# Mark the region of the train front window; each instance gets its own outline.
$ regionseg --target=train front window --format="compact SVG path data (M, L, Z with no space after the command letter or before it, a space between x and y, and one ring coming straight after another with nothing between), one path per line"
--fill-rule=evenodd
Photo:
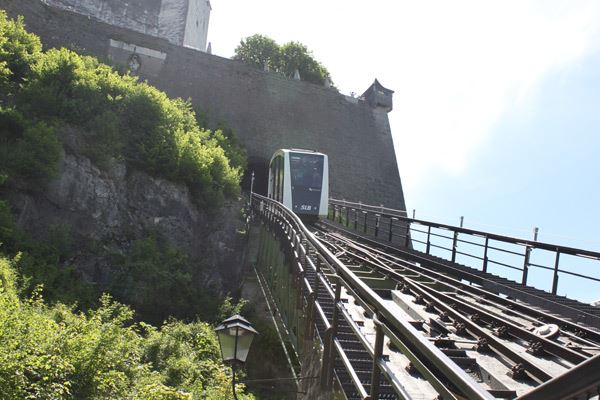
M318 155L301 153L290 153L291 182L293 187L304 187L314 189L320 189L322 185L324 159L322 155Z

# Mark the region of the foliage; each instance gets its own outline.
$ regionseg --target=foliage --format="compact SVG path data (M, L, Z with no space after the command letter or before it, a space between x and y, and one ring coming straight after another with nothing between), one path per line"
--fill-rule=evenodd
M233 167L241 169L242 171L246 169L247 165L247 156L246 151L239 142L235 133L231 128L227 127L224 123L220 123L215 131L211 131L211 137L216 143L219 146L223 149L230 162Z
M19 17L16 21L8 19L4 11L0 9L0 87L2 87L14 89L15 85L23 81L23 80L29 72L31 66L40 55L42 48L41 43L38 37L29 33L24 29L23 18Z
M310 82L322 85L327 81L331 82L331 77L327 69L315 59L305 45L293 41L280 46L273 40L265 36L258 34L242 39L236 49L233 59L238 60L258 68L263 68L268 67L270 70L279 72L288 77L293 77L296 70L299 71L301 79Z
M188 185L198 205L207 207L218 206L225 197L237 194L244 164L232 150L235 145L227 142L227 136L221 132L211 132L199 127L189 101L169 99L165 93L128 75L121 75L92 57L83 56L66 49L53 49L42 53L39 38L25 31L22 19L8 20L2 11L0 18L0 86L10 88L16 99L16 108L2 109L2 121L12 129L1 133L2 148L0 174L5 175L6 164L19 170L24 180L33 175L53 176L57 165L56 149L61 149L54 127L68 124L81 127L81 140L88 144L84 152L101 168L113 158L124 160L136 167L158 176ZM7 154L12 156L11 160L5 160ZM230 162L229 154L236 158Z
M302 79L313 83L324 84L326 79L331 81L329 73L326 68L313 58L306 46L298 42L290 42L283 45L280 50L280 70L286 77L292 77L296 69L298 70Z
M0 257L0 343L0 391L5 399L80 399L183 400L200 399L204 391L208 399L228 399L230 394L231 378L226 374L221 362L216 336L210 325L200 322L185 324L175 321L170 321L158 329L142 323L134 325L132 309L113 301L108 295L102 296L100 308L84 313L77 313L62 304L48 307L37 292L25 301L18 298L14 260ZM252 395L242 394L240 398L251 400ZM238 387L238 393L243 391L243 387Z
M32 293L39 287L43 288L44 296L52 302L63 302L69 304L77 303L82 308L88 308L94 304L98 294L94 285L83 280L74 265L66 259L71 252L70 233L68 227L61 225L53 225L48 228L45 239L35 240L23 233L18 231L19 239L15 241L23 250L19 252L20 256L16 262L15 266L24 279L21 285L24 293Z
M66 49L47 51L32 69L32 74L24 86L20 97L21 105L40 118L58 118L71 124L82 126L90 133L86 140L94 143L92 152L88 153L99 165L106 161L107 157L122 158L137 167L157 176L187 184L199 204L203 206L215 206L221 203L224 196L238 194L241 169L232 166L219 142L211 139L211 133L198 127L190 102L179 99L170 100L165 93L145 83L140 83L130 76L120 76L107 66L99 63L95 58L80 56Z
M242 310L246 309L248 305L248 301L244 299L239 300L236 304L231 296L226 296L221 304L218 309L217 321L221 321L234 315L241 314Z
M220 312L232 305L229 298L221 306L221 297L214 291L206 287L203 276L203 264L194 263L183 253L172 245L158 233L154 233L145 238L134 241L129 251L123 255L113 255L113 264L116 269L110 290L119 301L132 305L143 320L155 324L159 324L169 317L181 318L188 320L194 317L210 322L220 322Z
M203 322L196 322L187 324L177 321L169 321L158 331L154 331L149 335L145 349L144 358L154 369L162 371L163 380L168 385L182 388L190 392L200 392L205 388L212 386L220 386L226 382L227 378L219 364L221 357L218 341L211 326ZM227 386L222 394L226 396L228 388Z
M280 56L280 46L272 39L263 35L256 34L241 40L235 51L234 59L242 61L247 64L254 66L261 69L266 67L274 71L279 69L280 65L279 54Z
M61 155L61 145L56 133L56 130L43 122L33 123L26 120L21 113L12 108L0 108L0 173L7 176L12 181L17 181L22 184L26 182L32 187L36 187L41 182L55 176L58 172L58 166Z
M119 300L132 305L143 317L147 321L154 323L160 323L168 316L182 316L193 315L193 305L197 303L193 297L195 293L192 283L192 269L188 258L163 239L154 235L144 239L135 241L128 253L121 257L116 255L114 259L114 265L118 269L115 274L111 290Z
M65 225L50 226L46 232L36 232L35 240L18 228L8 202L0 198L0 292L0 391L2 399L72 399L185 400L205 398L222 400L230 397L231 379L220 360L215 334L209 324L198 322L187 324L171 320L159 328L135 321L133 310L103 295L97 308L90 308L97 295L94 287L83 282L71 261L74 250L69 227ZM65 49L42 52L39 39L25 31L22 19L11 21L0 10L0 183L3 194L14 188L28 190L39 188L58 173L62 148L60 133L66 125L75 126L76 141L87 146L85 152L100 168L115 157L154 175L188 185L199 206L216 206L227 196L238 193L240 176L245 164L245 156L233 138L233 132L224 129L212 132L199 126L189 101L169 99L164 93L127 75L122 76L93 58L82 56ZM161 317L180 311L205 317L200 311L217 316L218 297L198 285L201 270L161 238L152 236L135 243L127 254L115 258L116 266L124 272L120 277L131 285L118 293L148 313L164 306ZM252 395L240 395L244 399L252 399Z
M17 228L9 204L5 201L0 200L0 248L7 248L12 249L16 245L17 237Z

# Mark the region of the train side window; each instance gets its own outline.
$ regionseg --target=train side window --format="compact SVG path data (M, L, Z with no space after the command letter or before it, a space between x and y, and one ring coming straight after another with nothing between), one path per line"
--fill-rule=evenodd
M282 157L280 157L280 181L281 179L280 186L280 201L283 202L284 186L284 170L285 172L284 163L284 158Z
M279 201L279 157L276 157L274 161L274 170L273 168L274 180L275 184L274 188L274 192L273 192L275 200Z
M284 182L283 175L284 177L284 159L282 156L280 159L280 171L279 169L280 175L280 201L283 202Z
M274 198L275 183L274 176L274 165L273 161L270 165L269 170L269 190L268 197L270 198Z

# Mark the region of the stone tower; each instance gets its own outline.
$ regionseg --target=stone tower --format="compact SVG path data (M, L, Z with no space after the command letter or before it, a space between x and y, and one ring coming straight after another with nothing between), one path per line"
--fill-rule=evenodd
M203 51L207 50L207 36L211 7L210 0L70 0L45 0L48 4L79 13L119 27L126 28L157 37L163 38L176 45L188 47Z
M374 83L365 91L361 97L372 107L377 109L381 109L387 113L391 111L393 107L393 91L382 86L376 78Z

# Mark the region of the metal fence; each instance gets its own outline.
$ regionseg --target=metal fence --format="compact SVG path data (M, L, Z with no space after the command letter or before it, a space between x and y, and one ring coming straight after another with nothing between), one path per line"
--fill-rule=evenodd
M518 238L407 217L406 212L383 207L330 199L329 206L329 219L365 235L409 248L453 262L457 262L487 272L493 272L526 285L531 274L536 274L536 283L551 276L550 282L544 285L553 294L557 294L559 287L559 279L575 278L590 283L600 284L600 253L592 251L532 240Z

